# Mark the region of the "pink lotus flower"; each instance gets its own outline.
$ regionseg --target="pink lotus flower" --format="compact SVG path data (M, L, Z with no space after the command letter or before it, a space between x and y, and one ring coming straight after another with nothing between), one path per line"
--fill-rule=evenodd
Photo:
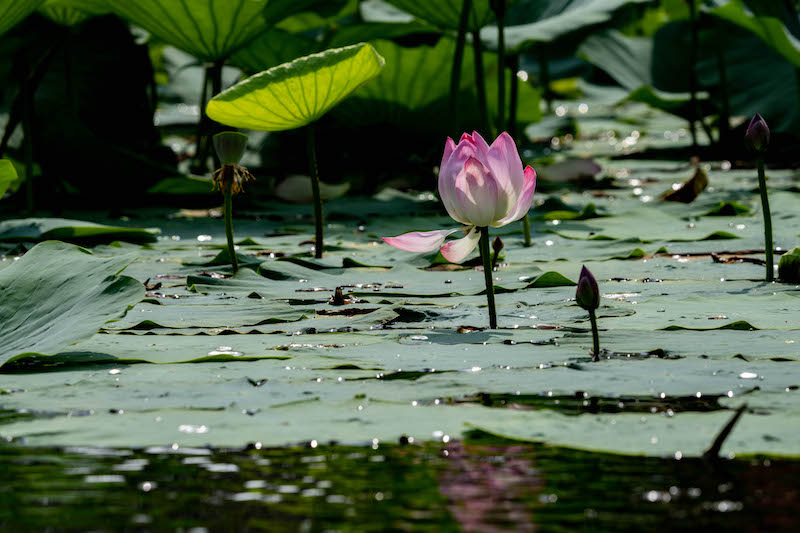
M439 172L438 186L441 199L450 217L464 225L460 228L408 233L395 237L384 237L384 241L397 248L411 252L429 252L439 248L443 256L450 262L459 263L465 260L478 244L482 227L501 227L522 218L530 209L536 182L536 172L529 166L524 169L515 144L509 133L503 132L490 147L480 134L474 131L472 135L464 133L457 145L448 136ZM444 243L446 236L459 231L466 235L461 238Z

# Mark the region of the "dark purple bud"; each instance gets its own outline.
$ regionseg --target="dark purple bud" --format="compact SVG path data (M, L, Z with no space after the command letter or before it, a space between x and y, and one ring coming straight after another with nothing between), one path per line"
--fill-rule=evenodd
M236 132L226 131L214 135L213 140L214 147L222 165L237 165L241 159L244 153L248 139L247 135Z
M499 254L500 251L504 248L504 244L500 237L496 237L493 241L492 244L492 248L495 253L495 254Z
M745 143L748 148L755 152L762 152L766 150L770 140L770 130L765 120L759 114L755 114L748 127L745 136Z
M599 307L600 299L599 287L595 278L587 268L583 265L580 275L576 291L576 301L579 306L586 310L594 310Z

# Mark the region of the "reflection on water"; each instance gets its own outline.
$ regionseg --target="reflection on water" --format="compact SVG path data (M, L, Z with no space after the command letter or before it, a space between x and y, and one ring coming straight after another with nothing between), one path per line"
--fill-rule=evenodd
M0 445L0 531L117 529L221 531L267 530L288 531L606 531L645 531L703 529L714 531L800 531L800 517L794 508L800 496L800 461L770 459L725 461L711 465L696 459L661 459L611 455L501 441L476 432L468 441L452 441L446 444L358 446L327 445L273 449L218 450L172 446L133 450L81 448L47 449Z

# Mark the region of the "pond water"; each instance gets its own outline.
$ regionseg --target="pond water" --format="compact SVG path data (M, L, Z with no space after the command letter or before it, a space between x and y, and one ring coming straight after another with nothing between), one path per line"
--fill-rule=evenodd
M727 459L712 463L697 459L668 459L596 453L500 440L474 431L467 440L421 445L403 439L400 444L358 445L316 444L284 448L266 448L256 444L237 450L170 446L139 449L109 448L45 448L0 445L0 527L3 531L110 530L232 531L264 530L277 531L654 531L679 530L740 531L797 531L800 527L796 506L800 492L800 461L771 458Z

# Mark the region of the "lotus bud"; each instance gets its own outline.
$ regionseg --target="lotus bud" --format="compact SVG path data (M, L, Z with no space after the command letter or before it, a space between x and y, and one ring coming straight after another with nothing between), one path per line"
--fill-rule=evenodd
M783 255L779 261L778 270L780 280L787 283L800 283L800 246L798 246Z
M213 136L213 144L222 165L237 165L243 156L248 139L247 135L238 132L224 131Z
M593 311L599 307L600 299L599 287L595 278L587 268L583 266L580 274L576 292L576 301L579 306L588 311Z
M748 126L745 136L745 143L748 148L755 152L762 152L766 150L770 140L770 130L765 120L757 112Z
M500 253L500 251L504 248L504 244L500 237L496 237L493 241L492 244L492 248L494 252L496 255Z

